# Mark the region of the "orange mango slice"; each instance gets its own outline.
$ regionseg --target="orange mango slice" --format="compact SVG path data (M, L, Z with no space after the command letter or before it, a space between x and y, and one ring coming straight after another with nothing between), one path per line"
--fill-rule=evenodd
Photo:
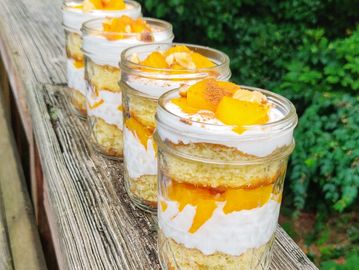
M195 64L197 68L207 68L215 66L215 64L206 57L201 55L201 54L194 52L191 55L193 63Z
M139 18L135 20L130 17L126 15L122 15L124 16L113 18L106 18L103 23L103 28L104 32L109 32L104 35L110 40L116 40L121 39L126 37L126 33L135 33L152 32L152 31L151 27L147 24L147 22L140 18Z
M145 148L147 151L148 141L152 136L153 132L149 130L149 129L145 127L133 117L127 119L125 123L126 127L139 139L141 143Z
M78 59L74 60L73 64L75 68L79 69L84 67L84 60L83 59L81 60L76 60Z
M273 191L273 184L253 188L243 189L225 189L227 190L193 186L195 185L184 183L179 183L175 181L172 181L168 188L168 197L169 199L178 203L179 212L182 212L185 207L189 205L196 207L196 212L193 221L189 230L190 233L194 233L204 225L212 216L219 203L224 202L223 213L228 214L237 211L254 209L262 206L269 201ZM162 210L167 208L167 204L163 205L161 204Z
M104 100L102 99L98 101L93 104L94 105L89 104L89 108L92 110L100 106L104 103Z
M269 106L265 104L261 104L235 99L231 97L226 96L221 99L215 112L217 118L227 125L234 125L239 126L259 124L264 124L268 122L269 118L268 114Z
M218 104L224 96L232 96L237 89L238 91L239 87L233 83L227 82L221 82L214 79L205 79L193 85L188 89L187 94L187 101L189 106L203 110L209 110L215 112Z
M273 190L273 185L268 185L266 186L258 187L254 189L231 189L227 190L224 194L225 201L226 201L225 205L223 209L224 213L227 214L237 211L254 209L255 208L263 206L269 200Z
M156 68L167 68L168 66L163 55L159 52L157 52L155 51L148 55L146 59L140 63L143 65Z
M125 9L125 2L122 0L88 0L94 5L95 9L108 10L120 10Z
M188 104L187 99L184 97L178 97L180 98L175 98L170 101L179 107L180 107L183 112L190 114L194 114L198 112L200 110L189 105Z

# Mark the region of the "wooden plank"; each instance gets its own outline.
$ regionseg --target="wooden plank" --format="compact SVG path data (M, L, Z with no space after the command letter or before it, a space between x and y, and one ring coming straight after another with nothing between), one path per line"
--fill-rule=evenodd
M46 268L41 245L36 227L31 204L26 188L25 181L21 169L19 159L14 149L16 149L12 134L4 113L3 106L0 106L0 160L0 188L2 196L3 207L5 214L5 218L7 233L9 240L9 246L13 262L14 269L38 270Z
M43 200L54 242L59 268L65 269L160 269L156 253L156 234L153 230L153 220L151 216L135 209L130 202L123 185L122 163L106 160L92 151L87 142L88 135L85 124L72 115L63 96L65 79L64 74L64 39L61 25L60 0L0 0L0 49L10 80L11 86L24 95L28 106L35 138L39 148L39 154L44 177ZM271 269L316 269L288 236L279 229L275 249L274 262Z
M5 270L13 270L12 261L10 250L7 234L7 230L5 220L5 210L3 206L2 195L1 188L0 191L0 269Z

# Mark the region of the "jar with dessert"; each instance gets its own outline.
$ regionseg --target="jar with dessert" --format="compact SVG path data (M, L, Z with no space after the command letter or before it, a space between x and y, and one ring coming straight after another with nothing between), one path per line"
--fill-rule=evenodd
M202 79L209 77L228 80L231 75L228 56L221 52L207 47L185 44L163 44L138 45L123 51L121 58L121 71L122 75L120 84L123 92L124 126L123 132L124 138L124 154L125 182L127 191L134 204L143 210L155 213L157 206L157 148L153 138L155 127L155 115L159 96L168 91L186 85L191 85Z
M114 17L118 17L122 15L127 15L134 18L142 17L141 10L141 6L137 2L129 0L110 0L106 1L88 0L82 1L65 1L62 8L63 20L63 24L65 32L65 41L67 60L66 58L67 80L68 88L67 94L71 108L75 114L82 118L86 118L86 85L84 75L84 56L81 49L82 45L81 27L84 22L91 19L109 16Z
M122 159L123 155L123 134L122 95L120 87L118 83L120 79L120 70L119 65L121 53L125 48L140 44L146 44L156 42L162 42L171 43L174 37L171 24L164 21L150 18L141 18L133 19L124 14L123 16L115 18L110 18L94 19L84 23L82 28L83 42L83 51L85 55L85 77L87 84L87 112L89 127L91 134L92 144L95 150L109 158L116 159Z
M202 269L255 270L268 270L272 255L272 249L282 197L282 193L288 158L294 148L293 131L297 123L297 117L295 109L291 102L284 97L262 89L238 85L210 78L202 80L191 86L170 91L160 97L156 118L157 129L155 140L158 146L159 186L158 210L159 232L159 257L163 269L198 270Z

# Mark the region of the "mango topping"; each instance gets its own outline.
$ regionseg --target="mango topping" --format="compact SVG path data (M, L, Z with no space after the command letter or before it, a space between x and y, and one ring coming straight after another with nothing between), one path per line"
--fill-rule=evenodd
M122 10L126 8L125 2L122 0L84 0L83 3L83 9L85 12L93 10Z
M209 220L220 203L224 203L223 212L226 214L243 210L250 210L262 206L269 201L273 190L273 184L245 189L241 188L233 189L220 189L200 187L185 183L180 183L172 180L168 188L168 195L169 199L178 203L178 211L182 212L185 207L189 205L196 207L196 212L191 226L189 229L189 233L194 233L199 229ZM161 202L162 211L166 211L168 205Z
M269 120L269 114L270 106L265 95L258 91L251 91L242 89L236 84L229 82L220 81L210 78L198 82L185 90L180 90L180 98L175 98L170 101L179 107L184 112L191 115L204 111L209 111L215 113L215 118L216 118L225 124L234 126L232 130L240 134L245 131L245 126L251 125L266 124Z
M219 103L224 96L232 96L239 88L238 86L232 83L228 82L220 82L214 79L205 79L188 88L187 93L187 99L188 105L194 107L198 109L204 110L215 111Z
M175 70L194 70L200 68L210 68L216 65L211 60L204 56L191 50L187 47L183 45L178 45L171 48L164 52L160 52L156 51L149 54L145 60L140 63L150 67L159 68L163 68ZM160 60L153 62L154 61L149 62L147 58L154 58L154 56Z
M268 122L269 118L268 114L269 108L268 106L252 102L244 101L229 97L226 96L222 98L215 111L216 117L224 123L230 125L243 126L247 125L264 124Z
M129 34L134 33L141 34L139 36L141 40L145 37L147 38L148 34L151 38L151 40L144 40L147 41L153 41L152 34L151 35L152 30L150 26L147 22L140 18L134 19L126 15L124 15L118 18L105 18L103 24L103 31L106 32L105 37L110 40L117 40L125 38L129 36ZM141 35L146 33L146 35Z
M133 117L132 117L128 119L127 119L125 123L126 127L134 134L134 136L138 138L141 143L145 148L147 151L148 141L152 136L153 132L148 128L144 126Z
M73 63L74 67L78 69L83 68L84 66L84 62L83 58L82 60L79 60L75 59Z
M141 62L142 65L151 66L149 67L163 68L167 68L167 64L163 55L159 52L154 52L150 54L145 60Z
M89 108L92 110L100 106L104 103L104 100L102 99L98 101L93 104L94 105L89 104Z

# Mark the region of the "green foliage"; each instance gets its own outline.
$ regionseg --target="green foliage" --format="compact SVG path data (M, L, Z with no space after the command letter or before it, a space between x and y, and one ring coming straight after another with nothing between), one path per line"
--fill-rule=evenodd
M289 174L291 193L296 209L301 209L306 205L316 205L323 201L338 211L342 211L351 205L358 198L359 178L359 105L359 54L359 29L347 38L331 42L324 36L324 30L308 30L296 55L287 66L288 71L283 77L279 90L296 101L298 110L302 114L295 134L297 146L292 158ZM318 191L313 193L312 189Z
M176 41L207 45L222 50L230 56L233 80L241 84L258 86L277 91L288 97L295 103L298 113L301 117L295 134L297 146L290 163L286 188L287 198L298 211L305 207L317 210L326 208L342 212L357 201L359 184L359 131L358 101L359 87L359 29L355 30L359 21L359 0L332 0L328 1L312 0L261 1L251 0L199 0L195 1L185 0L141 0L145 15L164 19L173 23Z
M349 253L345 258L345 262L340 264L339 264L334 261L327 261L322 263L320 269L325 270L352 270L359 269L359 255L356 253Z

